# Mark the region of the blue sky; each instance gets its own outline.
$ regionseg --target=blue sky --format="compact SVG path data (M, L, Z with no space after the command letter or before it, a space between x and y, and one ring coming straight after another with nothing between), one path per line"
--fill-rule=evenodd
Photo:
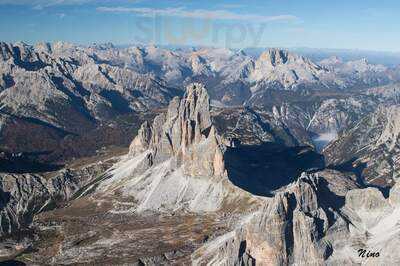
M151 43L166 45L170 44L215 46L241 48L246 47L302 47L355 49L385 51L400 51L400 1L347 0L325 1L316 0L302 1L276 0L220 1L185 1L173 0L167 1L147 0L0 0L0 40L9 42L20 41L31 43L42 41L66 41L83 44L111 42L118 44Z

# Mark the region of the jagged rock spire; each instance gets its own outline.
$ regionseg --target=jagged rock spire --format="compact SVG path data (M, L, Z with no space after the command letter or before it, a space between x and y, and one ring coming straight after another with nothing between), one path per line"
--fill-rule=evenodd
M183 165L186 174L196 176L222 176L226 175L223 156L224 149L219 136L212 125L210 113L210 100L207 91L203 85L198 83L195 83L188 86L182 99L176 97L170 102L167 113L159 115L155 118L152 127L146 121L141 127L136 138L133 141L130 147L130 155L136 155L146 150L150 150L152 155L152 162L161 162L173 156L176 161L177 165Z

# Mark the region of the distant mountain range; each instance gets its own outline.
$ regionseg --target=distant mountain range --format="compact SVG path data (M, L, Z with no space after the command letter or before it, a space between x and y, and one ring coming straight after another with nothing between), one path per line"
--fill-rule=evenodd
M6 150L16 152L38 152L51 161L63 160L67 153L69 158L90 154L104 145L114 144L126 145L138 128L141 122L153 116L155 109L164 108L173 97L182 95L184 87L193 82L200 82L205 85L215 106L237 106L262 107L271 110L274 106L280 109L284 102L289 103L289 109L296 108L292 105L295 101L307 119L287 122L290 124L302 122L301 128L306 128L307 122L318 108L321 101L330 97L342 97L351 91L356 91L382 85L392 84L400 80L400 69L381 65L371 64L367 60L345 61L337 57L326 58L318 62L285 50L275 49L268 49L255 58L245 52L219 48L177 49L172 50L151 46L116 47L112 44L81 46L59 42L54 44L42 43L33 46L22 43L0 43L0 129L1 137L0 141ZM24 142L18 141L27 129L31 132ZM49 141L43 142L39 140L45 137Z
M381 64L390 67L394 67L400 65L400 52L380 51L357 50L353 49L334 49L318 48L296 47L285 48L292 52L309 58L312 60L317 62L330 57L335 56L339 57L344 61L355 61L363 59L366 59L373 64ZM248 54L257 57L266 49L264 48L244 48L243 50Z

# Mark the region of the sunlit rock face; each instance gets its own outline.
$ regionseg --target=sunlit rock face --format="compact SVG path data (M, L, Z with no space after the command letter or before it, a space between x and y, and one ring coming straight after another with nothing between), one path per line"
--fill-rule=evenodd
M133 141L130 147L130 155L134 156L146 150L151 150L151 156L153 161L160 162L170 157L174 157L178 165L183 164L185 173L194 176L222 176L226 175L224 166L223 157L224 147L211 122L210 114L209 97L205 88L200 84L189 85L183 98L174 98L169 105L167 113L156 117L151 128L146 121L140 129L138 135Z
M101 185L101 191L108 193L117 189L124 190L123 196L133 196L138 203L135 208L137 211L182 209L196 212L207 211L226 211L222 207L238 209L242 209L250 202L257 202L248 193L230 183L225 165L224 155L226 148L211 121L209 98L208 94L203 85L195 83L188 86L182 99L176 98L172 99L165 114L161 114L156 117L151 125L147 122L143 124L134 140L131 144L129 153L110 173L110 178Z
M236 230L222 236L198 249L191 257L195 265L199 265L209 262L225 265L239 264L244 265L379 265L394 265L400 259L397 250L399 231L396 224L400 216L400 209L397 203L398 182L391 190L389 199L385 199L382 193L376 188L360 188L353 177L348 176L336 171L326 170L312 174L304 174L294 183L287 187L284 191L265 201L265 205L246 219ZM360 250L376 254L373 258L360 255Z
M356 124L346 130L338 136L337 140L330 144L324 151L327 161L331 164L339 165L347 163L354 168L359 169L361 176L366 183L372 183L381 186L385 186L393 184L399 178L399 170L398 165L400 151L399 148L399 118L400 110L398 105L382 106L372 113L363 118Z

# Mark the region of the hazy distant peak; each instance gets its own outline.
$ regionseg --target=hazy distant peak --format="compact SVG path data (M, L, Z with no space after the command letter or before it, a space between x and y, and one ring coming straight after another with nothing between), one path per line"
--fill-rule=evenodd
M352 61L350 61L345 64L347 66L345 67L351 68L356 71L361 72L365 72L369 71L378 72L386 71L387 69L388 68L382 65L375 65L369 64L368 60L365 58L361 58L363 59Z
M110 43L104 43L100 44L94 43L88 47L91 48L99 49L101 50L114 49L115 47L113 43L109 42Z
M320 65L325 66L334 66L343 64L343 63L342 59L337 56L331 56L331 57L324 59L319 62Z
M286 50L284 50L273 48L271 48L261 54L259 60L266 62L270 62L272 64L271 65L275 66L278 64L285 64L288 62L289 58L289 57L294 58L295 57Z
M50 43L46 42L41 42L37 43L34 47L35 50L40 52L51 53L52 53L52 47Z
M77 46L74 45L74 44L66 42L58 41L56 42L54 42L52 46L53 50L59 50L59 51L72 49Z

